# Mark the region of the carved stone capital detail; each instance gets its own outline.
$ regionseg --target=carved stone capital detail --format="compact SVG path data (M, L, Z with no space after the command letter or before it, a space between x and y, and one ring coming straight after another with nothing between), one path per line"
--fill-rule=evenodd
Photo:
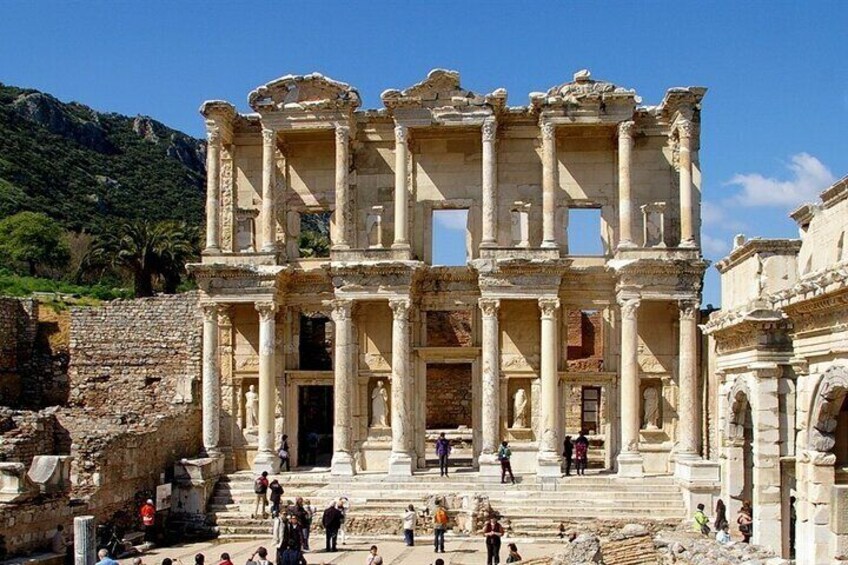
M221 134L220 127L212 121L207 121L206 124L207 141L209 145L220 145L221 141Z
M542 137L544 141L552 141L555 135L556 127L552 122L545 121L541 123L541 127Z
M262 128L263 145L274 145L275 143L277 134L275 130L267 128Z
M340 124L335 126L335 134L336 142L340 144L345 144L349 142L350 136L350 126Z
M331 316L334 322L339 323L351 319L353 305L353 301L349 299L334 299L330 303L332 309Z
M637 312L642 300L638 298L627 298L618 300L621 311L621 318L636 321Z
M698 319L699 309L699 302L695 300L678 300L678 306L680 313L680 319L682 320L693 321Z
M556 314L556 310L560 308L560 300L557 298L539 298L538 303L541 313L542 318L552 318Z
M686 119L682 119L677 122L676 127L678 135L681 139L691 139L694 133L695 126L690 120Z
M405 298L397 298L388 300L395 321L406 321L408 318L411 304L409 299Z
M629 138L632 137L635 126L635 122L629 120L618 123L618 133L619 137L625 137Z
M499 312L500 304L500 299L484 298L479 298L478 301L478 305L482 313L483 317L497 317Z
M394 129L396 144L402 144L407 143L408 139L408 126L397 124Z
M482 128L482 140L485 142L490 142L496 140L497 128L497 121L493 118L488 118L484 120Z
M219 313L221 308L218 304L214 303L205 303L200 306L203 316L204 322L211 322L216 321L217 323Z
M266 322L274 319L278 306L275 302L269 301L255 302L255 308L259 313L261 323L262 322Z

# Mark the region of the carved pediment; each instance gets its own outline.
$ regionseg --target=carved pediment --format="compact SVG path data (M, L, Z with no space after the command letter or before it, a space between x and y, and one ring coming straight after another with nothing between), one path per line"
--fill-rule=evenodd
M546 93L534 92L529 95L532 107L578 105L591 101L601 103L611 98L630 99L634 103L640 103L641 99L636 95L635 90L620 87L610 82L591 79L590 71L583 69L574 74L572 81L550 88Z
M252 91L248 97L249 106L258 112L282 110L328 109L341 108L352 110L360 107L361 101L358 91L349 85L329 78L317 73L312 73L307 75L287 75L274 80Z
M429 72L426 79L404 90L390 89L386 90L381 94L381 98L387 109L410 107L439 108L444 107L489 107L493 110L498 111L506 105L507 93L505 89L498 89L488 94L479 94L460 87L460 72L443 69L435 69Z

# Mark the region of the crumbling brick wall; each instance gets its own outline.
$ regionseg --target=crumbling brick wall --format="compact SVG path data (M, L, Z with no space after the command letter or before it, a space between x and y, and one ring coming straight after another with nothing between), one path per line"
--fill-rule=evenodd
M427 311L426 318L427 346L432 347L472 347L471 316L472 312L468 310L460 310L458 311Z
M470 428L472 424L472 372L470 364L444 364L440 365L428 365L426 377L426 425L428 429L453 428L460 426L466 426Z
M21 400L25 375L25 369L30 360L37 327L35 319L36 304L33 300L4 297L0 297L0 405L7 406L18 406Z
M56 416L57 408L50 408L40 411L30 411L14 410L0 407L0 461L19 462L29 466L36 455L55 455L68 454L70 450L70 442L67 433L57 420Z
M604 370L603 359L604 355L603 334L603 319L601 311L568 310L567 315L567 366L569 371L578 372L599 372Z

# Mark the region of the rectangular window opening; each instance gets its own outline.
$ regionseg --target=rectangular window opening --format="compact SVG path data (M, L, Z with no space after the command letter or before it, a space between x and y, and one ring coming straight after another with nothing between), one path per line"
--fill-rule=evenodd
M598 433L599 425L600 397L601 391L599 387L585 386L582 389L581 424L582 429L589 435L594 435Z
M319 212L309 212L301 213L300 218L299 256L305 258L324 258L330 256L330 223L332 212L326 211Z
M432 220L432 264L440 266L465 266L467 262L468 213L468 209L447 209L445 210L434 210Z
M302 370L332 370L333 331L334 327L330 320L325 315L318 313L303 313L300 318L299 351L300 362L298 367Z
M595 256L604 256L604 248L601 231L601 208L584 208L568 208L568 227L567 231L569 255Z

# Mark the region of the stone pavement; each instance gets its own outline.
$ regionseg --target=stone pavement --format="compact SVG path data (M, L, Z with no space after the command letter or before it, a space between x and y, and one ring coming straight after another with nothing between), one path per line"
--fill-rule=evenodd
M435 554L431 543L431 537L416 539L416 546L411 548L405 546L402 540L395 541L377 540L376 544L385 564L429 565L438 557L442 557L447 565L483 564L486 560L486 550L482 536L471 538L466 537L446 538L445 554ZM216 541L202 542L171 547L154 549L142 556L144 565L159 565L166 556L172 558L176 565L194 565L194 554L203 553L206 558L206 565L217 565L222 552L228 552L235 565L244 565L258 546L272 547L270 538L266 541L244 541L220 543ZM338 553L326 553L322 550L304 554L309 564L365 565L371 542L362 537L349 540L346 545L339 545ZM549 540L537 542L515 540L523 559L531 559L555 554L563 543ZM506 545L510 540L505 538L501 551L501 563L505 563L508 552ZM324 536L316 536L313 541L314 547L323 547ZM121 565L131 565L132 558L120 560Z

